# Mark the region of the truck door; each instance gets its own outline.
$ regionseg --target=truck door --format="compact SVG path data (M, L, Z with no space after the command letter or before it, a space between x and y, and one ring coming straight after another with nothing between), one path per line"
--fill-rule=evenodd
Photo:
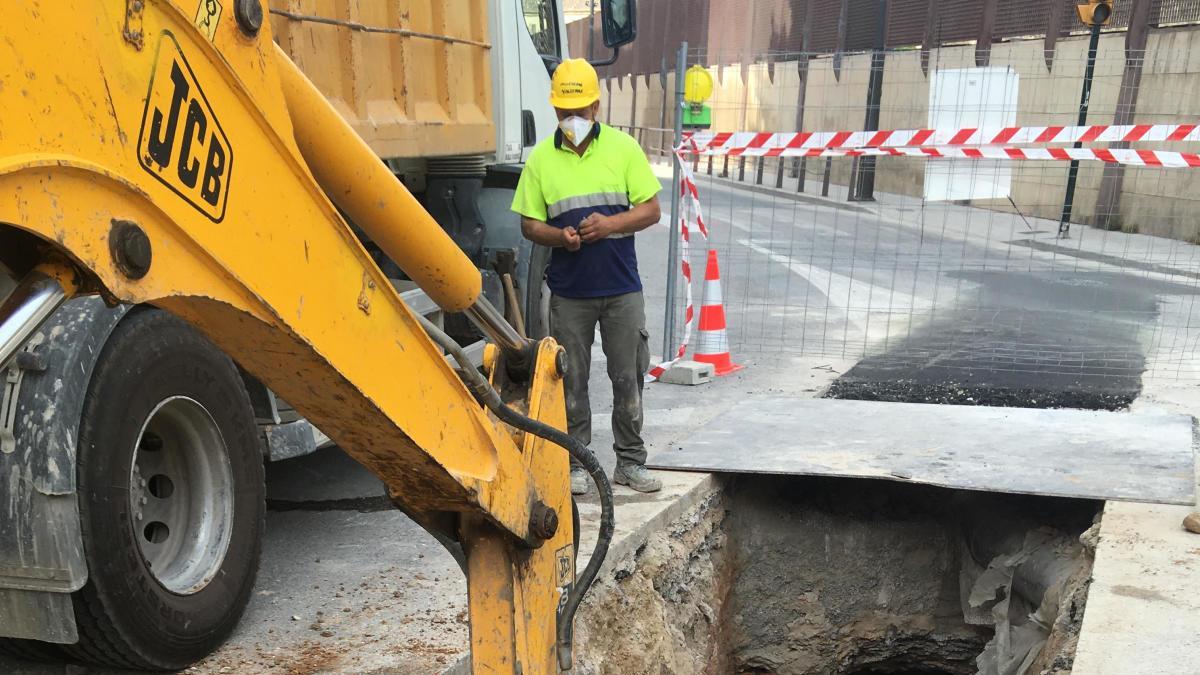
M517 0L516 5L518 28L517 34L518 89L520 98L521 162L525 159L533 144L552 133L557 121L549 101L550 73L558 62L566 56L565 35L557 0Z

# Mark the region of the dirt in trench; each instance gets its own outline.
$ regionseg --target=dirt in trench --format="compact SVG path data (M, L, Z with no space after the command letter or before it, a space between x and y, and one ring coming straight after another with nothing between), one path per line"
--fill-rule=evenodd
M1089 542L1099 505L1094 502L960 491L880 481L771 476L743 476L724 480L724 486L605 572L584 603L576 622L577 674L776 673L783 675L934 674L1069 673L1083 612L1091 566ZM997 624L1014 640L999 645L994 639Z
M572 672L578 675L606 675L725 672L712 669L721 656L715 636L725 597L725 534L722 525L727 513L720 491L716 491L664 529L652 533L645 544L601 574L582 604L575 626L576 665Z
M869 665L892 670L931 665L950 673L974 673L974 659L991 635L989 630L964 624L959 602L958 546L946 527L917 503L888 494L894 487L874 482L866 490L852 482L753 477L734 481L729 490L736 506L727 523L733 535L731 561L737 570L727 618L731 625L728 647L734 670L742 672L801 673L853 672Z
M729 672L813 674L927 671L946 673L1039 672L1054 665L1070 667L1091 561L1078 537L1091 526L1099 505L1091 502L969 492L877 481L751 476L730 481L725 499L732 506L724 524L728 535L726 560L732 569L723 638ZM990 644L998 623L1023 638L1012 646ZM1054 629L1047 638L1029 618L1037 610ZM1026 671L1013 670L1015 661L1027 661ZM995 595L977 599L981 590Z

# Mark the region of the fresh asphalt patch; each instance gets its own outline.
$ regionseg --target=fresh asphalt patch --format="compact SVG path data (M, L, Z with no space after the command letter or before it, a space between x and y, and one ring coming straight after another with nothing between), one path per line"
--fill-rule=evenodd
M977 286L976 297L964 308L933 314L929 322L860 361L833 384L826 395L831 398L881 401L1045 408L1124 409L1138 396L1159 317L1159 296L1198 294L1193 287L1124 274L1103 272L964 271L951 274Z

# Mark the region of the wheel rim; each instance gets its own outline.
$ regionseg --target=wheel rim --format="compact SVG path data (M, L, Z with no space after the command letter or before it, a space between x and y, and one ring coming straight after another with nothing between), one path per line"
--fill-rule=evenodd
M131 523L140 552L153 576L165 589L180 595L194 594L204 588L217 573L226 554L232 534L233 506L233 482L226 444L213 417L201 404L187 397L172 397L161 402L147 417L135 445L130 485Z

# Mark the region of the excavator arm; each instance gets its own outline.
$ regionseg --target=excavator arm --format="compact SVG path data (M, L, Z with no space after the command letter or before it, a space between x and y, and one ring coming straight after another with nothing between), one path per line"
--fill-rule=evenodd
M576 583L567 451L583 459L610 496L594 457L566 439L560 349L551 339L531 344L515 333L481 295L478 270L272 41L261 0L222 0L219 21L203 10L212 0L32 0L7 6L0 30L0 260L23 280L0 311L0 362L7 361L44 318L70 294L97 293L111 303L151 303L189 321L257 378L282 396L384 482L394 502L441 538L461 544L468 580L472 657L477 672L546 673L570 666L570 618L602 558L611 527L611 499L596 555ZM498 346L490 374L503 396L464 363L457 372L421 325L359 243L342 214L362 229L445 310L470 315Z

